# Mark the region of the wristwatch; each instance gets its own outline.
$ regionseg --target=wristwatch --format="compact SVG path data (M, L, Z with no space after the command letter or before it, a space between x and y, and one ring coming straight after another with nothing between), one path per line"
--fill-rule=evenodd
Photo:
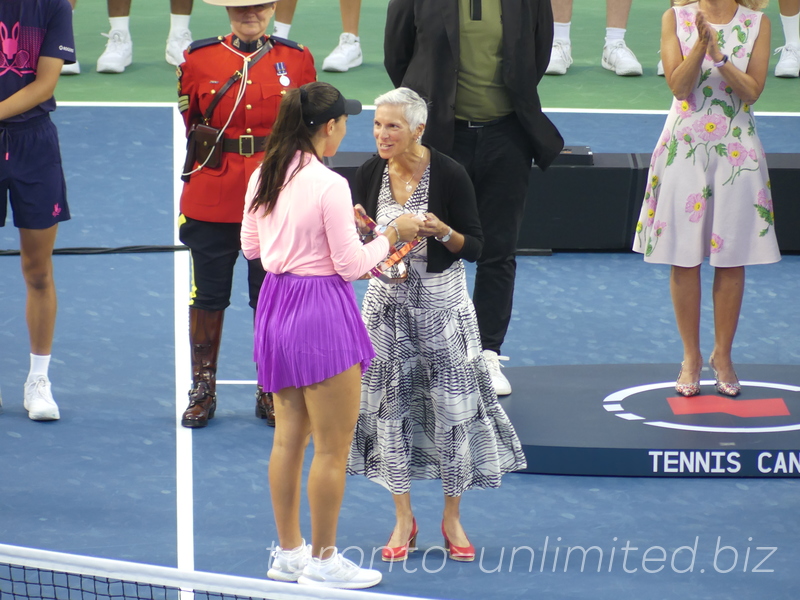
M452 227L449 227L449 230L447 234L441 237L435 237L436 240L442 243L446 243L447 242L451 239L453 231Z

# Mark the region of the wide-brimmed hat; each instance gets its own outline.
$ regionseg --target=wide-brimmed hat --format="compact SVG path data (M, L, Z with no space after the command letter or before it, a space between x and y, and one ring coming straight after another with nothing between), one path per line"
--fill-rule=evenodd
M261 4L268 4L277 2L279 0L260 0L262 1L254 0L204 0L204 2L212 5L230 7L236 7L255 6Z

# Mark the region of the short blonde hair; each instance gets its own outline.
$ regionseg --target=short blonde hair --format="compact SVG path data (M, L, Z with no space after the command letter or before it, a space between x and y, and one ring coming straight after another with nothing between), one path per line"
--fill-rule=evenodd
M750 9L757 10L761 10L767 6L769 0L736 0L738 4ZM675 0L674 3L677 6L683 6L688 4L697 2L699 0Z

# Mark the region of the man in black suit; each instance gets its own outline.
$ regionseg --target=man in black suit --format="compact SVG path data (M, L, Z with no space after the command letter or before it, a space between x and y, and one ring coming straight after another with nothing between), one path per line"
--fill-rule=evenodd
M425 143L453 157L465 167L474 184L485 241L482 257L478 260L473 296L486 360L498 395L511 394L510 384L500 371L498 356L510 321L516 268L516 245L523 214L531 161L544 171L564 147L562 136L542 111L537 86L548 65L553 39L553 18L550 0L389 0L384 44L385 66L394 85L412 88L431 104L424 139Z

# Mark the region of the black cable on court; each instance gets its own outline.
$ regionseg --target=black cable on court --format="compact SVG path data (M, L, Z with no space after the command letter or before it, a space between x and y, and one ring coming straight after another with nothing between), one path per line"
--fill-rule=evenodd
M138 245L134 246L110 247L87 247L57 248L53 250L53 255L79 255L102 254L150 253L157 253L183 251L187 251L188 247L181 245ZM16 256L20 255L20 250L16 249L0 250L0 256Z

